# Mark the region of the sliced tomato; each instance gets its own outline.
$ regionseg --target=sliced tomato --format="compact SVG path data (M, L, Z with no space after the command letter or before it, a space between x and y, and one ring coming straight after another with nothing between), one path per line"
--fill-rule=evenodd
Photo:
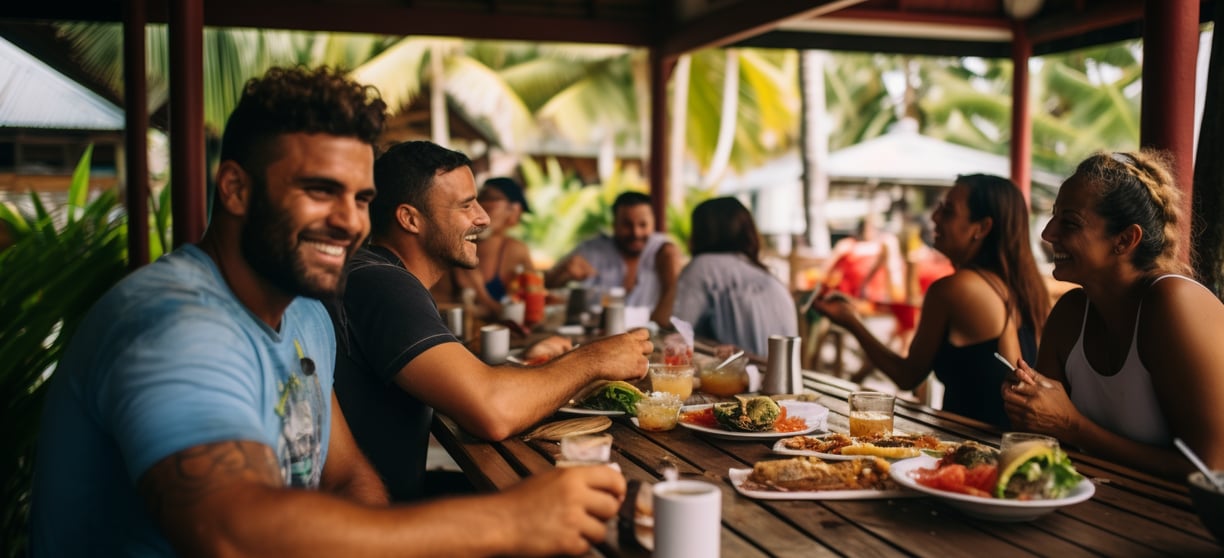
M997 466L989 464L980 464L966 471L965 485L971 487L988 494L993 490L997 482L998 475Z
M938 469L936 481L940 489L957 492L960 492L965 483L967 469L963 465L955 464L951 464Z
M940 486L937 480L937 477L939 469L935 468L927 469L924 468L911 471L910 476L917 483L927 487L939 489Z

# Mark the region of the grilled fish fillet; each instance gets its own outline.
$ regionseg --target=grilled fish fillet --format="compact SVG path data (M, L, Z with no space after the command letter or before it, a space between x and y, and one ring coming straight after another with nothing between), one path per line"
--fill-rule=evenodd
M889 472L888 462L879 458L856 459L849 461L826 462L814 457L799 457L790 459L757 462L747 481L769 490L790 491L847 490L874 489L889 489L893 487Z

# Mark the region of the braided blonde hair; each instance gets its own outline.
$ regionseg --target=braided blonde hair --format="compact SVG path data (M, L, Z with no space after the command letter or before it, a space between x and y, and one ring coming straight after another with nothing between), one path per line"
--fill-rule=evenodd
M1180 245L1183 241L1179 226L1183 218L1180 208L1181 194L1169 170L1170 162L1167 154L1161 151L1145 149L1138 152L1098 152L1078 165L1076 172L1099 186L1095 210L1104 218L1108 234L1117 234L1132 224L1140 226L1143 238L1132 254L1132 262L1136 268L1153 274L1177 273L1193 277L1193 269L1180 258Z

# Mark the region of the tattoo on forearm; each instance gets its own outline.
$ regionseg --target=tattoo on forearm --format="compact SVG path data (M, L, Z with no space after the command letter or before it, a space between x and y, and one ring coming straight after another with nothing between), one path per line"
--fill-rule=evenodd
M235 483L254 483L281 487L282 481L278 463L271 449L259 443L250 442L229 441L189 448L167 457L148 471L140 485L151 513L158 517L167 511L192 507L211 494L228 487Z

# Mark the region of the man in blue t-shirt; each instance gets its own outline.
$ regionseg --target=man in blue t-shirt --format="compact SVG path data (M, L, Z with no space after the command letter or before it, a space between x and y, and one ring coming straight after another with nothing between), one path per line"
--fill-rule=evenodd
M31 516L33 556L223 554L290 556L305 552L327 555L407 554L436 555L547 554L585 551L591 540L601 540L588 524L602 525L617 508L625 480L606 466L558 470L492 496L388 510L386 489L356 445L332 393L336 340L328 317L318 299L342 293L345 264L369 232L368 204L374 196L373 144L383 128L385 104L371 91L330 70L276 69L248 83L227 124L216 181L213 219L201 243L181 248L124 279L94 305L73 338L51 380L39 440ZM545 521L554 516L573 518L568 522Z

